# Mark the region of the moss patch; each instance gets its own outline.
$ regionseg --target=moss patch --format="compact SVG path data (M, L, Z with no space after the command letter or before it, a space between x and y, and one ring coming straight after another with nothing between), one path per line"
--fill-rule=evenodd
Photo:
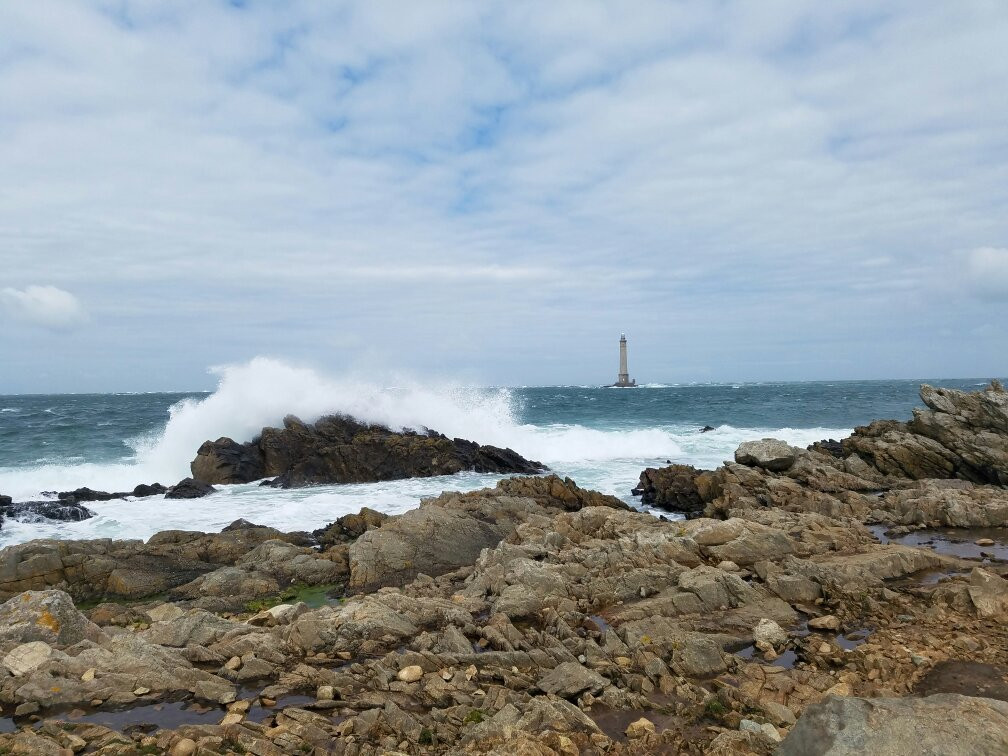
M340 584L325 584L316 586L292 585L276 596L257 599L247 602L246 607L250 612L258 612L282 604L291 604L303 601L309 608L317 608L338 603L344 600L338 595L343 592L344 586Z

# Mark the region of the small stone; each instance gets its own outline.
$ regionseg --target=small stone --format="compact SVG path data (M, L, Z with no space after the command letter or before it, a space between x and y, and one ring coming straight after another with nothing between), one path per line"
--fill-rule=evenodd
M808 621L808 627L819 630L830 630L835 631L840 629L840 620L834 615L823 615L825 616L813 618Z
M995 545L995 540L988 538L978 538L974 543L979 546L991 546Z
M465 677L467 681L471 681L475 677L478 675L478 671L475 665L470 665L465 671Z
M228 711L242 713L248 712L251 707L251 702L248 700L240 700L233 703L228 706Z
M722 560L717 566L718 569L729 572L739 572L740 568L738 564L733 561L729 560Z
M90 668L84 672L81 677L81 680L87 682L95 679L96 668Z
M440 673L442 680L446 681L450 681L454 675L453 669L449 668L443 668Z
M134 689L132 693L136 696L140 696L145 695L151 692L149 688L143 687L142 686Z
M238 670L242 665L241 659L237 656L233 656L224 665L226 669L234 671Z
M629 657L623 656L616 656L615 661L619 666L624 667L629 667L632 665L632 661Z
M317 688L316 696L317 700L324 701L329 701L334 700L335 693L333 685L322 685Z
M422 678L423 674L423 669L418 665L410 665L400 670L397 676L400 681L408 683L416 682Z
M259 699L261 704L264 707L273 708L276 704L276 700L271 698L263 697Z
M825 655L831 653L831 646L827 643L821 643L818 649L818 653Z
M103 700L99 698L94 698L96 699L92 699L89 703L91 707L96 708L102 705L103 701Z
M183 738L177 741L170 751L170 756L191 756L196 753L198 747L196 742L189 738Z
M238 712L229 712L224 717L220 723L220 725L225 727L235 725L240 723L244 720L244 715Z
M642 716L641 718L629 724L626 728L625 733L627 737L633 739L643 737L649 734L653 734L656 730L654 723Z
M927 657L917 654L911 654L911 660L914 665L919 667L924 666L930 661Z

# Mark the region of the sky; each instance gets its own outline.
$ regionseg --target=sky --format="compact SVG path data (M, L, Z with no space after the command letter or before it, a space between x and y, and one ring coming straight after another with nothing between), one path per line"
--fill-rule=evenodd
M631 375L642 382L994 376L1008 373L1008 10L1005 1L691 2L212 2L208 0L68 2L0 2L0 393L204 389L215 385L208 368L267 356L337 375L409 376L487 385L605 383L616 379L618 334L629 336Z

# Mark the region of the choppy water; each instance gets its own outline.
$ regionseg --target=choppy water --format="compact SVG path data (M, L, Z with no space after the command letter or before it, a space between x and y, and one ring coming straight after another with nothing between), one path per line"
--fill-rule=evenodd
M395 427L427 427L455 436L511 448L591 487L633 501L629 493L643 468L670 460L711 468L730 458L739 442L771 435L802 446L822 438L847 436L854 426L878 418L907 418L918 401L919 380L673 386L654 384L633 390L580 386L483 389L412 384L389 388L330 378L270 360L258 359L246 365L221 370L219 388L211 394L0 395L0 492L22 500L84 485L103 490L130 490L138 483L160 482L169 485L188 475L190 462L202 441L225 436L247 441L264 425L277 425L288 412L309 421L329 412L342 412ZM493 484L499 476L464 474L448 477L282 491L250 485L228 486L214 496L190 502L172 502L160 498L88 504L97 517L78 523L6 521L0 531L0 546L33 538L144 537L167 528L217 530L239 517L285 529L314 529L364 505L395 514L415 506L420 499L449 489L467 490ZM927 382L972 390L984 383L978 379ZM698 433L703 425L715 425L715 432Z

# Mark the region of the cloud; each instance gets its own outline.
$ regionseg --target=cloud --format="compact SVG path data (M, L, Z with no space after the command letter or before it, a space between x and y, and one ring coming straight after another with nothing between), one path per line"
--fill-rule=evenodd
M983 298L997 300L1008 300L1008 248L981 247L970 251L966 257L966 273L970 286L974 292Z
M628 14L616 3L516 0L462 5L454 2L208 3L189 0L157 5L129 0L83 4L37 1L0 4L0 26L15 43L0 56L0 101L19 105L0 111L0 173L8 190L0 189L0 271L86 293L96 318L72 363L115 386L148 372L190 387L208 364L246 360L255 354L309 354L327 334L352 334L370 346L369 359L408 369L473 369L495 384L591 380L598 341L626 329L634 338L637 366L657 380L688 380L701 359L708 379L831 377L837 363L877 378L898 371L945 372L963 356L962 372L989 374L1008 337L965 355L966 342L932 342L924 335L945 326L962 334L996 295L982 273L970 299L940 296L956 251L1008 240L1008 98L996 96L1008 74L1008 3L847 2L687 3L640 0ZM45 363L11 333L0 333L0 354L19 348L23 376ZM735 354L768 350L766 372L740 374ZM788 341L775 355L765 339L788 319ZM785 364L794 350L810 354L807 371ZM348 351L334 347L324 354L338 370Z
M78 299L71 293L53 286L39 286L33 285L21 290L8 287L0 290L0 305L13 317L24 322L54 331L62 331L72 329L86 322L89 317Z

